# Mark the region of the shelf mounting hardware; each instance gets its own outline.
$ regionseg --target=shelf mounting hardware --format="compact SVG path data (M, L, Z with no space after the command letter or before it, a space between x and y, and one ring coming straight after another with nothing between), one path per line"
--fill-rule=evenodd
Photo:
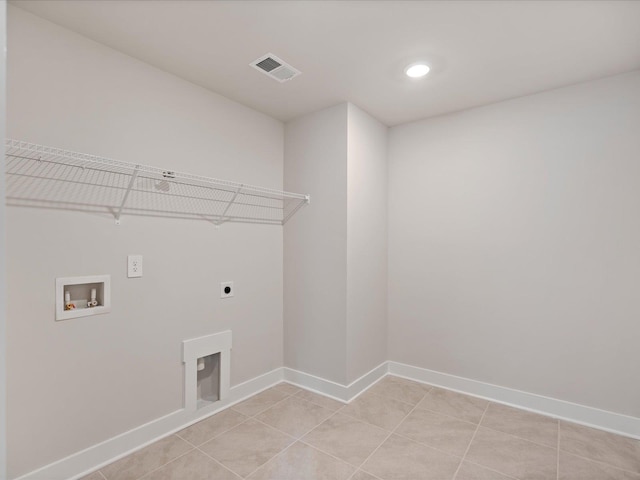
M214 222L216 226L218 226L225 222L225 216L244 186L244 184L241 184L238 189L237 189L233 195L233 196L227 204L225 208L218 221Z
M121 222L120 217L129 195L138 176L139 170L139 165L136 166L131 177L126 191L122 200L122 202L115 216L115 224L119 226Z

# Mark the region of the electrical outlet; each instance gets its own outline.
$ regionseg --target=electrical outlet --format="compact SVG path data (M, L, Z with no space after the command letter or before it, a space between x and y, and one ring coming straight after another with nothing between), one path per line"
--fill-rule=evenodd
M128 255L128 278L143 277L143 259L142 255Z
M233 281L229 281L231 282L221 282L220 287L221 285L221 298L226 298L233 297L234 295L234 290Z

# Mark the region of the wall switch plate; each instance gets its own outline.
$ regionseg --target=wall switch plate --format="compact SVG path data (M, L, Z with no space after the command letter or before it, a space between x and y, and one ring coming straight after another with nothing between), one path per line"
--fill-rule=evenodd
M128 278L143 277L143 255L128 255Z
M234 290L233 281L229 281L231 282L221 282L220 287L221 285L221 298L226 298L233 297L234 295Z

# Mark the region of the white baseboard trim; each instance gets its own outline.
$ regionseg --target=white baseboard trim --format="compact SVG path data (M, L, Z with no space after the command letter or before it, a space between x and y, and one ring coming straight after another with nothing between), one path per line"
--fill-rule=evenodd
M348 385L344 385L303 372L286 367L284 367L284 378L287 382L297 386L343 402L350 402L388 373L388 361L381 364L352 382Z
M557 418L622 435L634 438L640 439L640 418L633 417L565 401L482 382L392 361L388 361L388 368L390 374L416 381L479 397L499 403Z
M17 478L14 480L59 480L76 479L128 455L158 440L174 433L283 381L343 402L350 402L386 375L390 374L416 381L475 396L503 404L634 438L640 439L640 418L628 416L496 385L387 360L348 385L344 385L303 372L285 367L278 368L230 388L229 398L193 413L181 409Z
M178 431L231 406L272 386L283 381L283 368L278 368L230 388L229 397L226 399L192 413L185 409L181 409L121 434L24 475L14 480L58 480L77 479Z

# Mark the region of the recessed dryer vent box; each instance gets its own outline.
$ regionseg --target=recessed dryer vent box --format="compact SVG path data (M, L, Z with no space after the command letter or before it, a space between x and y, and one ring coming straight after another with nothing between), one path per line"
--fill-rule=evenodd
M98 275L96 276L66 277L56 279L56 321L64 320L107 313L111 311L110 280L110 275Z
M184 393L185 409L192 412L200 410L205 411L217 408L219 402L227 399L230 388L230 353L232 342L232 331L226 331L183 341L183 362L185 366L185 388Z
M220 400L220 352L198 358L197 363L197 408L199 409L212 403Z

